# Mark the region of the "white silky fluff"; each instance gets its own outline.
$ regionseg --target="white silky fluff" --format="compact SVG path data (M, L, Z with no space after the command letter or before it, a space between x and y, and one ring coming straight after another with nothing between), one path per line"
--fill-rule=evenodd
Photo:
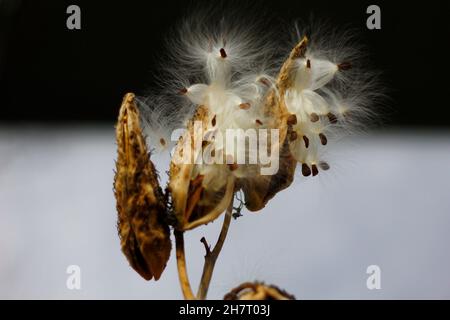
M286 93L284 97L288 111L297 115L297 124L293 127L299 137L306 136L310 142L307 148L303 139L298 139L290 143L291 152L297 161L308 166L319 165L326 146L344 135L366 127L375 114L372 107L380 102L383 95L380 89L377 74L370 70L365 63L365 51L356 41L351 29L340 33L325 23L319 24L311 23L306 27L296 25L296 35L294 43L305 36L309 39L305 57L298 59L296 63L294 84ZM325 147L320 135L326 136ZM312 121L310 117L316 117L318 121Z
M151 143L154 148L162 141L166 142L165 147L170 146L170 134L174 129L185 126L199 104L207 106L216 123L208 129L215 132L219 131L225 136L225 129L266 128L268 121L263 112L263 106L267 92L271 89L276 90L275 79L283 62L287 57L292 47L306 34L309 40L306 56L296 60L293 85L280 99L284 99L289 112L296 115L297 121L293 128L298 138L290 142L291 153L299 163L309 166L321 164L324 145L324 135L328 143L345 133L364 127L373 112L371 108L381 95L375 74L364 68L360 61L361 54L349 32L337 33L332 29L313 24L311 30L297 26L294 43L285 42L260 26L269 25L273 31L273 23L256 23L251 20L251 13L242 16L242 11L228 12L226 19L222 15L222 10L203 11L191 16L180 24L176 32L171 33L167 42L167 51L162 64L162 71L167 75L161 80L162 92L142 101L143 121ZM253 175L255 170L245 171L245 166L232 173L238 176ZM206 164L196 169L200 172L211 170ZM339 66L343 63L351 64L351 69L343 70ZM309 139L309 146L304 145L303 135Z
M163 76L159 79L161 86L161 92L141 99L142 121L149 137L149 144L158 150L170 148L170 135L173 130L185 126L199 105L205 105L209 108L211 116L215 116L216 127L207 129L219 130L224 137L226 129L249 128L263 127L264 121L262 106L267 91L273 86L274 56L277 52L273 48L270 34L261 32L260 24L253 21L240 10L229 11L226 18L219 7L211 10L202 10L182 21L167 39L167 49L163 56L161 63ZM245 111L242 104L251 106ZM160 145L161 139L166 143L165 147Z

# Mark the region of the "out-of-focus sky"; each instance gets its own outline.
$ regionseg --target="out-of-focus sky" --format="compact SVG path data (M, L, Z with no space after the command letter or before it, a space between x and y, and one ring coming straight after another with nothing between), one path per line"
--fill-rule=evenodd
M292 293L299 299L335 299L450 298L450 253L448 249L450 222L450 132L415 131L377 132L339 144L330 152L332 169L310 180L299 176L291 187L278 195L259 213L244 212L244 216L232 222L229 234L216 267L210 291L210 298L221 298L228 290L244 281L261 280L276 284ZM144 280L130 268L120 250L116 227L116 212L112 189L114 160L116 156L113 128L100 126L54 128L31 126L2 128L0 134L0 298L61 298L66 299L97 298L176 299L181 298L173 252L167 268L158 282ZM194 287L198 282L205 250L199 240L204 235L210 243L215 241L221 225L220 220L187 233L186 246L189 274ZM66 269L70 264L81 267L81 290L68 290ZM381 290L368 290L366 269L369 265L378 265L381 269ZM164 180L168 157L158 156L154 158Z

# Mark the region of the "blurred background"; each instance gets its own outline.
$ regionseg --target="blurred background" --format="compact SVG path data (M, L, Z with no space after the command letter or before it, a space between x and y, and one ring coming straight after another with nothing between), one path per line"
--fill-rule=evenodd
M343 31L350 27L357 31L369 55L370 68L382 71L382 79L389 97L380 108L382 123L361 136L349 138L334 146L330 152L333 169L313 179L298 179L289 189L278 194L261 213L243 212L244 216L234 221L216 268L210 290L210 298L220 298L233 287L245 281L262 280L280 286L300 299L450 299L450 233L450 122L447 97L450 26L446 15L450 14L449 2L433 0L421 6L405 1L266 1L257 2L281 23L291 24L295 19L324 18ZM207 1L70 1L0 0L0 299L181 299L174 256L158 282L147 282L130 268L120 249L116 228L116 211L112 188L114 161L116 157L114 124L123 94L130 91L143 94L156 85L157 63L163 53L163 42L175 23L194 5L206 5ZM189 275L194 286L198 283L205 250L199 240L204 235L212 244L218 236L220 220L188 233L186 240ZM68 30L66 8L74 3L81 8L81 30ZM368 30L366 8L375 3L381 8L381 30ZM78 265L81 269L81 290L69 290L66 285L68 265ZM381 290L369 290L366 285L369 265L378 265L381 271ZM168 160L167 155L157 155L154 160L165 185Z

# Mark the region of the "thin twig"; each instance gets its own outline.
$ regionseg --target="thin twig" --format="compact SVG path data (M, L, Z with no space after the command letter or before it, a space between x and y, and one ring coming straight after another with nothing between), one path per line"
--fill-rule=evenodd
M204 238L206 237L202 237L200 241L202 242L205 248L206 254L205 256L209 254L210 254L211 250L210 252L210 247L206 239Z
M205 261L201 278L200 283L197 294L197 299L202 300L206 299L206 298L216 261L220 253L227 235L227 234L232 216L233 206L233 198L232 198L228 207L225 215L224 220L220 234L216 244L211 252L205 238L204 241L202 241L205 246L206 252Z
M180 285L184 296L184 300L195 300L195 297L192 291L188 277L186 268L186 264L184 246L184 236L182 231L175 231L174 232L176 244L176 255L178 272Z

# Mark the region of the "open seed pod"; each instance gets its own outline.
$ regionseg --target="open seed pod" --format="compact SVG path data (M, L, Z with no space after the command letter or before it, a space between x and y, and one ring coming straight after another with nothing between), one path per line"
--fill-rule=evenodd
M282 290L275 286L271 285L266 285L260 282L246 282L233 289L228 293L224 296L224 300L295 300L295 297L283 290Z
M289 141L294 137L292 127L297 121L296 116L288 112L284 98L286 90L293 85L293 70L297 59L303 57L305 53L308 40L305 37L293 48L288 58L284 63L281 68L275 84L275 88L271 90L266 99L264 110L266 118L271 120L270 127L279 129L279 141L277 141L279 157L279 169L276 174L269 176L264 176L258 175L248 178L239 181L245 196L245 204L247 208L252 211L260 211L267 203L271 199L280 191L290 186L293 180L297 163L296 159L292 156L289 145Z
M116 134L118 153L118 158L116 162L116 172L114 186L118 215L118 229L122 250L132 267L146 280L154 279L158 280L166 265L171 251L170 231L166 219L166 200L159 185L156 171L148 153L145 141L140 125L139 113L134 100L134 94L128 93L123 99L116 128Z
M307 41L305 37L293 50L281 69L278 77L274 83L263 77L256 77L255 82L245 83L238 96L230 89L231 85L232 64L228 62L227 49L221 48L212 65L217 69L211 75L209 84L197 84L182 91L192 102L199 103L195 114L189 122L187 132L179 140L171 163L169 188L172 200L172 208L177 221L176 228L182 230L188 230L216 219L228 206L236 190L242 189L245 197L245 206L252 211L259 211L278 192L287 187L292 183L297 161L291 156L288 140L295 118L287 110L283 97L285 92L293 83L292 71L295 60L304 54ZM202 164L201 158L205 150L209 145L205 136L216 131L224 131L230 129L279 129L278 140L267 143L267 152L271 152L276 148L280 164L278 170L270 175L261 175L261 164L237 164L232 161L237 155L222 155L225 159L224 164ZM224 150L216 147L216 153ZM203 131L199 133L197 123ZM247 86L251 89L246 91Z
M187 131L179 140L171 161L169 174L170 178L168 189L171 195L172 203L172 209L176 219L176 223L175 228L179 230L188 230L209 222L214 220L225 210L232 200L235 189L235 178L228 172L233 169L226 165L216 165L212 164L203 166L198 165L195 160L202 156L205 146L200 139L200 145L195 146L196 140L191 137L198 137L203 138L203 135L197 131L196 122L201 124L203 128L209 128L212 121L211 116L207 108L203 106L199 106L191 121L189 122Z
M196 83L180 91L190 102L197 106L195 114L189 122L188 131L178 142L174 156L180 158L189 153L190 161L171 161L169 189L171 195L173 212L177 222L175 228L185 231L214 220L225 210L235 191L243 190L246 208L252 211L261 210L278 192L290 186L293 181L297 164L301 164L302 176L316 176L320 170L329 170L329 164L322 160L323 149L328 143L327 134L335 135L339 129L351 128L352 116L363 110L367 102L354 93L353 85L360 83L343 74L352 67L348 62L328 60L329 55L335 60L347 58L333 51L308 48L308 40L305 36L292 50L280 69L277 78L264 74L239 72L239 59L240 41L210 41L204 54L206 58L204 83ZM208 133L223 133L229 129L262 131L258 129L278 130L278 141L271 141L266 146L269 154L277 150L279 167L273 174L262 174L259 169L264 167L263 163L251 164L235 161L240 153L228 153L228 149L219 147L215 141L207 142L203 133L197 134L195 122L200 122L202 129ZM210 145L214 146L215 153L228 160L225 164L204 164L201 159ZM262 140L258 134L258 156L261 149ZM198 141L192 140L188 136L199 136ZM369 86L361 88L362 92L370 90ZM253 63L259 63L252 54ZM257 153L255 148L247 151Z

